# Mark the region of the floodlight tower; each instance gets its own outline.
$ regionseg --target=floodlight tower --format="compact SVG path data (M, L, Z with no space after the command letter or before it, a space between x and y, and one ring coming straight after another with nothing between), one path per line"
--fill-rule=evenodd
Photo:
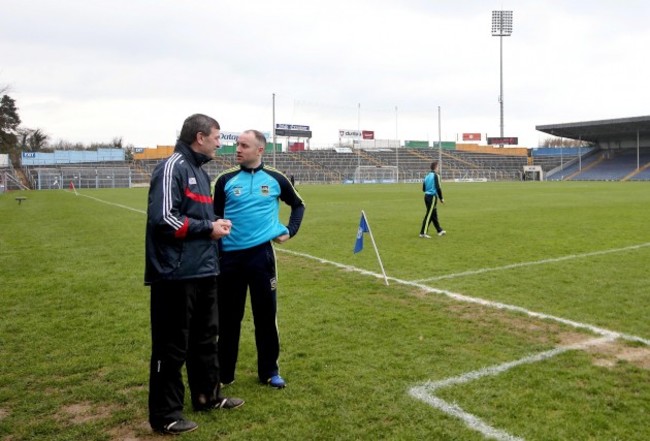
M492 36L496 36L500 37L500 93L499 97L500 109L500 137L504 138L504 110L503 87L503 37L512 35L513 17L513 11L492 11Z

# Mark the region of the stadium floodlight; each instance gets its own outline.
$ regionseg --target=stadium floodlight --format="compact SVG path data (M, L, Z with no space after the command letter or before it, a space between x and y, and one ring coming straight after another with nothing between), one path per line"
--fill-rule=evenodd
M513 11L492 11L492 36L509 36L512 34L513 24Z
M504 139L504 108L503 85L503 37L511 36L513 28L513 11L502 11L492 11L492 36L498 36L500 40L500 94L498 100L500 104L500 137Z

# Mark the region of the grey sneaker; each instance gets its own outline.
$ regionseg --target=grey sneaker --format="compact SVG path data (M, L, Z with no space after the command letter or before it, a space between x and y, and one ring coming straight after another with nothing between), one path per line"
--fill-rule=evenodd
M184 433L193 431L198 428L198 424L192 421L183 419L180 419L167 424L160 427L152 427L155 432L162 434L167 434L178 435Z
M442 236L446 235L446 231L444 230L442 230L436 234L438 234L438 236Z
M246 402L240 398L230 397L220 397L215 400L208 402L204 404L194 404L194 410L198 412L205 411L209 411L217 409L234 409L242 406Z
M422 238L430 239L432 237L426 234L420 234L419 237Z
M211 405L211 409L233 409L241 407L245 402L245 401L239 398L233 397L222 397L217 399L217 401Z

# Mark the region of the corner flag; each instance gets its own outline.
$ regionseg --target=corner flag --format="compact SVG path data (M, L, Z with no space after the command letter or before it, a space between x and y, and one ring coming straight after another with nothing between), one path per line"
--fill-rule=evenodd
M357 233L354 251L355 254L363 250L363 237L364 233L369 233L380 267L381 268L385 283L388 287L389 284L375 241L364 211L361 211L361 216Z
M368 225L365 216L365 214L362 210L362 212L358 229L354 249L354 253L357 253L363 250L363 233L369 232Z

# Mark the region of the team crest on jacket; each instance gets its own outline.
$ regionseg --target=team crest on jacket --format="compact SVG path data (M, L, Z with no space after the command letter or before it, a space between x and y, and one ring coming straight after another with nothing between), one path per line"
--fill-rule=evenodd
M269 187L268 185L265 185L261 186L261 193L264 195L269 195L270 191Z
M238 186L237 186L232 189L234 196L240 196L242 193L242 187Z
M189 185L196 185L197 183L196 178L194 177L190 177L189 180Z

